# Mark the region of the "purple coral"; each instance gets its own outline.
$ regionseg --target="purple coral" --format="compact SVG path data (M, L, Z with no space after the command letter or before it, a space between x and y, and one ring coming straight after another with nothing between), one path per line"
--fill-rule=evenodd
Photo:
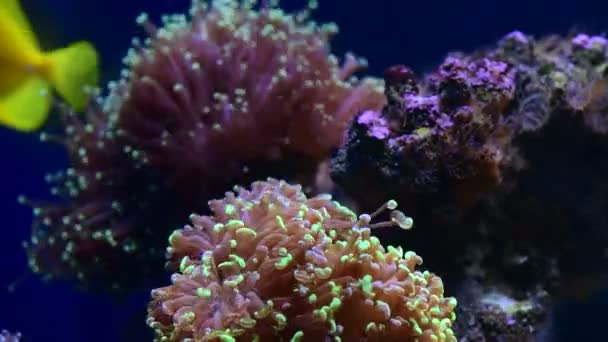
M515 95L514 72L506 63L488 59L482 59L470 62L451 56L440 67L438 72L430 76L425 84L418 84L412 76L399 79L392 72L387 72L386 78L388 104L383 111L366 111L358 117L347 143L334 160L334 177L349 191L357 191L357 174L381 172L377 176L389 183L396 182L408 190L399 195L400 199L412 207L422 205L417 195L425 193L431 195L447 188L454 189L454 201L460 206L469 206L474 204L480 193L500 182L502 175L499 167L508 154L508 140L502 138L507 132L505 120L501 115ZM374 156L382 155L391 161L382 169L375 169L375 162L358 160L368 155L354 149L365 149L374 146L381 149ZM366 205L374 206L377 199L366 195ZM431 207L439 207L445 200L435 198ZM476 183L477 189L471 189L471 183Z
M389 69L385 76L388 103L382 111L367 111L357 118L344 145L332 160L332 175L337 184L366 211L381 202L381 195L394 197L408 208L421 229L408 236L408 242L424 255L427 263L444 272L447 283L459 287L472 278L487 289L503 287L517 300L526 300L532 288L546 291L549 295L539 308L545 313L570 283L585 276L586 283L598 284L607 270L605 247L608 242L608 215L605 210L608 191L607 85L606 78L608 55L604 37L581 35L567 37L551 36L538 40L515 31L502 39L495 48L475 52L471 54L453 53L432 74L417 78L412 71L402 66ZM442 246L427 241L428 234L441 234L446 241ZM533 326L540 327L547 316L538 316ZM587 286L576 290L579 294L598 287ZM445 256L460 256L447 262Z
M188 191L209 192L209 188L224 188L236 182L242 183L274 173L289 176L300 175L300 181L307 182L319 163L328 157L331 151L341 145L349 121L362 110L381 108L384 101L379 84L371 80L359 81L350 77L366 63L348 54L345 65L340 66L336 57L330 54L328 41L336 31L335 24L319 25L308 21L304 13L292 15L275 8L263 6L259 11L253 10L250 2L228 1L214 1L209 4L195 1L191 9L192 17L176 16L168 18L163 28L157 29L143 17L140 21L151 35L151 41L143 46L135 46L128 58L129 73L112 91L112 100L118 100L118 119L122 134L147 161L164 172Z

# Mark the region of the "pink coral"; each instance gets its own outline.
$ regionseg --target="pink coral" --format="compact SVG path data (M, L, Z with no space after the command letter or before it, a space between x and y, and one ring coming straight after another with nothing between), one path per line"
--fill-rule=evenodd
M456 341L451 328L454 318L455 299L444 297L442 280L431 272L415 270L423 260L412 251L404 253L401 248L383 247L378 239L371 235L371 228L396 224L408 230L414 221L396 209L396 201L388 201L382 209L390 209L392 222L369 223L379 212L359 216L326 195L307 198L300 187L273 179L253 183L250 190L237 188L237 194L228 191L224 199L210 201L213 216L192 215L192 225L174 232L169 239L168 255L171 261L179 261L179 272L172 276L172 285L154 290L149 308L148 324L155 330L158 340L171 341L190 339L197 341L269 341L290 338L294 341L374 341L387 340Z
M307 21L307 13L289 14L265 4L259 11L253 9L253 1L224 0L211 2L193 1L190 18L180 15L167 17L163 27L158 29L143 16L139 19L151 36L148 44L134 47L127 59L129 70L126 77L118 83L109 102L119 99L117 111L121 131L149 162L169 171L175 180L185 179L191 189L190 174L204 179L206 184L232 184L244 174L255 172L254 166L267 168L274 163L283 163L281 167L294 169L291 173L282 171L281 177L314 171L319 162L327 158L332 150L340 145L349 121L363 109L380 109L384 101L379 82L367 79L361 82L350 77L366 63L348 54L344 67L339 66L337 57L330 54L328 41L337 29L334 24L322 25ZM267 172L247 181L271 175Z

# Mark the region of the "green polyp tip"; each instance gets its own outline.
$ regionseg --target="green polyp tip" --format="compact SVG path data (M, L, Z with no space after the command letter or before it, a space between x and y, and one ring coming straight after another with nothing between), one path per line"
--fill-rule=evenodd
M292 337L290 341L291 342L299 342L304 335L304 333L300 330L301 331L297 331Z
M222 269L226 267L231 267L235 265L235 263L231 261L226 261L221 263L216 266L220 269Z
M417 321L414 318L410 318L409 321L411 324L411 326L418 335L422 335L423 332Z
M308 243L313 244L315 241L314 237L312 235L307 233L307 234L304 235L303 239Z
M275 319L278 325L279 330L280 329L284 328L287 322L287 319L285 315L281 313L277 313L275 316Z
M317 233L320 230L322 230L322 225L319 223L315 223L311 226L311 230L313 233Z
M230 219L225 225L227 228L232 229L236 229L244 227L245 225L243 221L236 219Z
M333 334L337 332L337 327L335 319L331 318L333 319L330 319L329 324L330 322L330 332Z
M403 258L407 260L413 258L414 258L418 255L414 252L412 251L408 251L404 254Z
M365 296L369 297L373 297L375 295L373 291L372 281L373 279L371 275L367 274L362 278L360 282L362 290Z
M171 234L168 239L168 241L170 245L174 243L176 238L180 236L181 234L181 230L174 230Z
M277 262L275 264L275 268L279 270L285 269L293 259L292 255L290 254L286 255L288 256L283 257Z
M308 213L308 207L306 205L302 204L297 214L297 218L303 218L306 213Z
M437 306L433 306L430 310L429 312L433 315L437 315L441 314L441 309Z
M250 228L240 228L236 230L237 235L245 235L254 238L257 236L257 233L253 230Z
M220 223L216 223L213 227L214 232L218 233L222 231L224 228L224 224Z
M180 272L182 272L183 273L186 267L186 264L189 259L188 256L185 256L181 259L179 269L180 267Z
M403 257L403 250L400 246L397 248L394 247L389 245L387 248L388 253L396 256L397 258L402 259Z
M236 210L235 209L234 205L230 204L227 204L224 209L225 216L226 215L230 215L234 214Z
M244 268L246 265L246 263L244 259L239 256L235 254L231 254L230 253L229 258L238 264L240 268Z
M395 210L398 206L398 202L395 200L392 199L387 202L387 208L390 210Z
M313 311L313 314L317 315L322 321L327 321L327 314L326 310L320 309L318 309Z
M251 329L255 326L257 322L255 319L248 317L244 317L239 320L239 324L243 327L247 329Z
M196 295L199 297L203 298L207 298L211 297L212 293L212 291L208 289L202 288L197 288L196 291Z
M235 338L230 335L226 334L222 334L218 336L218 337L221 342L236 342Z
M244 278L245 277L241 274L239 274L235 276L234 279L226 280L224 282L225 285L229 287L236 288L239 284L243 282Z
M456 298L452 297L451 297L449 298L448 299L448 305L452 307L453 308L455 308L457 306L457 302L458 303Z
M315 268L314 271L315 275L319 278L323 279L327 279L331 276L332 272L332 271L331 267L326 267L324 268Z
M181 319L185 321L192 322L195 318L196 316L194 312L186 312L180 316Z
M331 309L331 310L335 311L340 308L340 307L342 304L341 300L338 298L333 298L329 306Z
M275 218L276 219L279 226L283 231L286 231L286 226L284 221L282 217L278 215L276 215Z
M184 269L182 273L186 275L188 275L192 273L195 269L195 265L190 265L188 266Z
M359 242L357 246L359 250L360 251L364 251L368 250L371 246L371 244L369 240L363 240Z
M313 293L314 294L309 295L308 298L308 302L311 304L315 303L317 300L317 295Z
M229 242L230 249L231 248L235 248L239 245L238 244L237 240L233 239L232 238Z

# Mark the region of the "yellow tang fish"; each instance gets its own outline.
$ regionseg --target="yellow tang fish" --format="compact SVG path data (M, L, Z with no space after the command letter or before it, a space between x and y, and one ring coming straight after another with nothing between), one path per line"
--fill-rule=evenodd
M52 99L50 91L52 87L77 111L83 110L87 105L89 97L85 91L87 86L94 87L97 83L97 54L93 46L86 42L78 42L64 48L49 52L42 52L18 0L0 0L0 124L22 131L32 131L41 127L49 113Z

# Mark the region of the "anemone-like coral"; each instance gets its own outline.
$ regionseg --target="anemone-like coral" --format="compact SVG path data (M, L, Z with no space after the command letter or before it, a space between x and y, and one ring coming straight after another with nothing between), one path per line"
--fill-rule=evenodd
M236 188L237 193L228 192L224 199L211 201L212 216L192 215L192 225L176 231L169 238L168 256L170 261L179 263L179 271L172 276L172 285L153 290L149 311L148 323L155 331L159 341L175 341L187 339L198 341L237 341L290 339L294 341L374 341L387 340L456 341L451 328L454 318L455 299L444 297L442 280L431 272L415 270L423 260L412 251L404 253L401 247L385 249L371 233L371 228L394 225L409 229L414 221L396 209L396 201L389 201L380 210L390 209L392 222L370 223L378 211L371 215L364 214L359 216L326 195L307 198L301 187L273 179L253 183L250 189Z
M164 17L164 26L158 29L143 16L139 20L152 37L147 43L135 45L126 59L129 70L124 78L115 85L110 102L116 101L121 134L153 165L190 191L202 192L214 187L223 191L237 181L245 183L274 174L282 176L300 176L299 182L309 182L319 163L327 158L330 152L342 143L344 133L351 119L362 110L382 107L384 100L380 82L369 79L359 81L350 77L366 63L349 54L341 68L337 58L329 53L328 39L338 30L334 24L320 25L307 21L307 13L288 14L264 4L259 11L253 9L255 1L223 1L208 3L194 0L190 18L180 15Z
M121 285L137 286L152 278L163 277L156 264L162 264L164 239L157 236L158 230L164 232L183 223L175 219L192 211L194 204L176 197L160 176L157 171L136 161L136 155L117 138L114 124L107 114L98 108L91 108L84 118L80 114L64 109L63 116L67 128L65 137L56 137L43 134L43 140L56 140L65 146L71 160L70 168L65 171L47 175L46 179L51 185L51 192L62 200L56 203L32 203L24 198L20 199L34 207L34 218L31 241L26 244L30 267L36 273L42 273L46 277L76 277L81 285L119 290Z
M189 16L177 15L164 17L164 27L156 28L142 16L138 20L151 34L144 44L136 43L126 58L127 66L120 81L110 83L110 95L100 98L84 117L65 111L66 135L53 138L65 145L70 155L70 167L66 172L49 176L55 194L62 200L58 203L34 205L35 219L31 241L27 245L31 269L49 276L76 277L84 283L118 288L121 284L145 283L149 277L163 273L149 271L162 261L163 235L181 225L189 213L202 210L207 200L237 184L247 184L261 176L279 176L304 182L313 179L318 166L341 142L347 123L359 110L380 106L384 99L376 80L359 81L350 77L363 63L349 55L343 68L330 53L328 39L336 30L334 25L320 26L307 20L306 11L292 16L271 5L264 5L256 12L253 1L193 1Z

